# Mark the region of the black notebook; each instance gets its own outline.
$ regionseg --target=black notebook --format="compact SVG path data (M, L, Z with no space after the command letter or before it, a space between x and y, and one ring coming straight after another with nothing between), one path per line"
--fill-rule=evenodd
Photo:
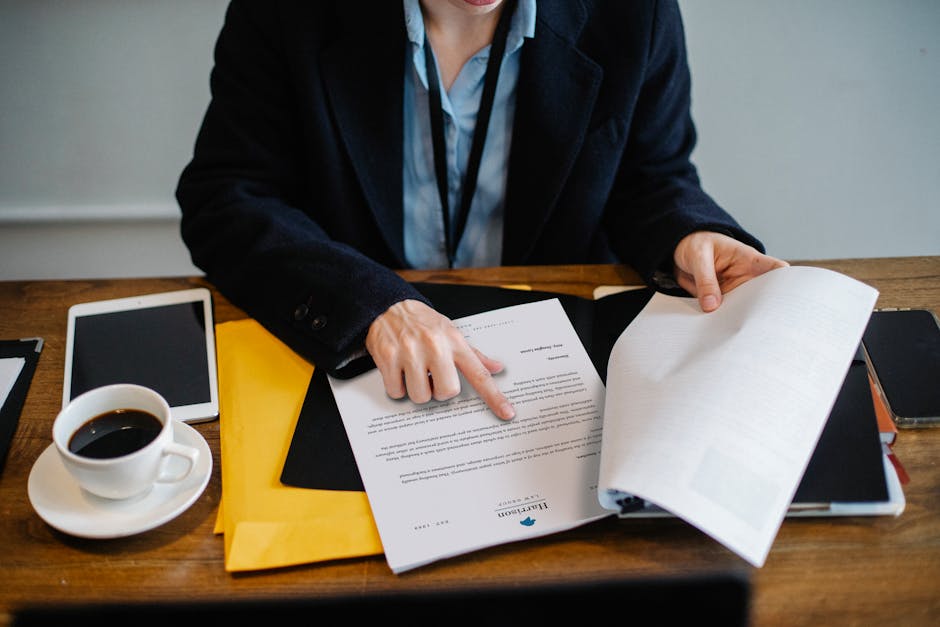
M11 362L21 364L17 375L5 399L0 407L0 472L3 468L9 451L10 444L18 424L20 415L43 347L43 340L39 338L27 338L23 339L0 341L0 360L12 359L17 361Z
M884 502L889 500L884 460L865 364L860 351L852 364L793 500L794 504L823 505L835 502ZM594 300L554 293L493 287L419 283L414 286L431 300L437 310L453 319L503 307L558 297L601 377L605 382L608 356L617 338L654 294L646 288L617 293ZM361 491L363 486L325 370L315 369L299 416L281 477L283 484L304 488Z

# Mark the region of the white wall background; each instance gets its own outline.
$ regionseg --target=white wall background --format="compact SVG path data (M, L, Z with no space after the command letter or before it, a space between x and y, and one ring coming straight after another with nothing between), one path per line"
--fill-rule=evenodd
M181 275L198 273L179 237L179 211L173 195L179 173L190 157L195 136L209 97L208 81L214 43L222 22L227 0L0 0L0 279Z
M693 76L693 113L701 135L695 158L706 188L776 255L790 260L940 254L940 0L682 0ZM197 273L178 235L178 211L172 194L180 171L190 157L193 141L207 101L211 52L228 0L0 0L0 279L183 275Z
M693 111L701 137L694 157L706 188L748 228L762 239L772 254L789 259L940 255L940 0L682 0L693 80Z

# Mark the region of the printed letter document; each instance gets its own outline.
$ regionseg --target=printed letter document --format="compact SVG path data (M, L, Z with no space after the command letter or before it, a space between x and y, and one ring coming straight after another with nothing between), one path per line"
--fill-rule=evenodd
M758 567L763 564L836 399L877 298L877 290L844 275L813 267L786 267L764 274L727 293L719 310L705 315L695 299L656 294L616 341L608 363L606 389L557 298L505 308L453 321L472 345L506 365L496 379L516 408L517 416L507 423L496 418L465 381L458 398L421 405L388 397L377 369L350 380L329 379L358 465L390 568L396 573L473 550L564 530L620 511L621 498L640 498L688 521Z
M352 380L329 380L358 465L390 567L397 573L440 559L491 546L560 531L612 513L600 506L596 491L603 419L604 386L560 303L555 299L510 307L453 321L473 346L506 365L496 380L517 411L514 420L507 422L497 419L465 380L460 395L448 401L420 405L387 397L379 371L373 370Z

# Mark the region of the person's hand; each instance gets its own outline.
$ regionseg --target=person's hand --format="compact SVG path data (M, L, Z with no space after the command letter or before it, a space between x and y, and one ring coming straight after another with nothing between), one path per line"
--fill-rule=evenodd
M449 319L420 301L406 300L395 304L375 319L369 328L365 344L383 378L386 392L391 398L400 399L407 395L415 403L425 403L432 399L446 400L460 393L459 371L499 419L510 420L515 414L512 405L499 389L492 375L504 369L501 363L488 357L468 344L462 334Z
M752 247L724 234L698 230L681 239L674 252L675 278L681 287L697 298L703 311L709 312L718 308L722 300L722 294L726 293L750 279L776 268L788 266L788 262L763 254Z

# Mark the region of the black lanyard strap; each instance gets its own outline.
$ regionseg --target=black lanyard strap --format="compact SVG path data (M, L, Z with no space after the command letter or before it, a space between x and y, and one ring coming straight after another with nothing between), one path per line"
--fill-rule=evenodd
M509 27L516 0L507 0L496 28L490 51L467 167L461 187L455 227L452 234L451 225L447 176L446 147L441 100L441 88L429 39L425 35L425 59L428 82L429 107L436 178L440 197L447 254L450 268L454 266L457 248L465 228L475 190L490 118L494 102L499 73L507 42Z

